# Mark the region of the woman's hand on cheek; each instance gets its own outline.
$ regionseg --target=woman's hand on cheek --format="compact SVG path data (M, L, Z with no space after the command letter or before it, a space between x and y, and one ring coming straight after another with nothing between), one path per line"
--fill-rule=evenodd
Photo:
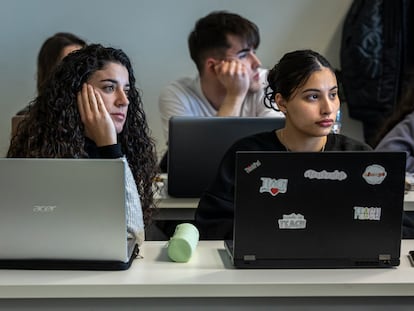
M82 89L77 96L77 103L82 122L85 128L85 135L96 143L97 146L103 146L115 144L117 143L117 136L115 127L110 115L106 109L102 98L98 92L89 84L85 83L82 87Z

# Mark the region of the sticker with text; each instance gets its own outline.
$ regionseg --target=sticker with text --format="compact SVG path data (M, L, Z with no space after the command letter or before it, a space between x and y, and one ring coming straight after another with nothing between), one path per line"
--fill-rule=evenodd
M261 180L262 180L262 184L260 188L260 193L267 192L271 194L273 196L275 196L280 193L285 193L287 192L287 188L288 180L286 179L277 179L265 177L262 177Z
M252 171L261 166L261 162L258 160L254 162L245 168L244 169L245 172L248 173L252 172Z
M380 165L376 164L375 164L368 166L365 170L362 176L368 184L374 185L381 184L387 175L387 173L385 170L385 168Z
M381 219L381 208L379 207L365 207L355 206L354 209L354 219L361 220L377 220L377 221Z
M283 218L278 220L279 229L305 229L306 227L306 220L303 215L293 213L288 215L283 215Z
M311 169L305 171L304 176L305 178L314 179L334 180L339 180L341 181L346 179L347 178L347 174L345 172L336 170L332 172L329 172L325 170L319 172Z

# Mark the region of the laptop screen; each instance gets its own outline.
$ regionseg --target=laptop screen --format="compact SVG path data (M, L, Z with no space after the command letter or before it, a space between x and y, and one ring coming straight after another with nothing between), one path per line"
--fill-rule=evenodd
M177 197L199 197L213 179L223 156L226 151L236 140L256 133L270 131L283 127L284 123L284 118L269 118L259 117L255 118L239 117L172 117L169 123L168 177L168 191L169 195Z

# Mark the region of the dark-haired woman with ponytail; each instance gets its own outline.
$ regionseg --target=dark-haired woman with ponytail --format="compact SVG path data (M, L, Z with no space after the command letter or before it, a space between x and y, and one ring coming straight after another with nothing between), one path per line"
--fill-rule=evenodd
M268 132L256 134L237 141L226 153L219 168L216 178L201 197L196 213L196 222L202 239L231 239L233 232L234 202L235 170L235 156L237 151L278 151L313 152L363 150L372 150L370 146L339 134L330 133L340 106L338 94L338 85L334 70L326 59L321 55L311 50L297 50L284 55L278 63L269 72L267 79L268 84L266 91L265 104L268 108L283 112L286 118L284 127Z

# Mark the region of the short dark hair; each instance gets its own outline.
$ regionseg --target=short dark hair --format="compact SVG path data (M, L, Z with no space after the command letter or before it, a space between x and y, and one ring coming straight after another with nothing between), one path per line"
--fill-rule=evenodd
M60 61L61 54L64 48L71 45L78 45L81 47L85 47L86 43L83 39L71 33L65 32L58 32L52 36L47 39L42 45L37 58L37 89L39 93L46 80L50 77L51 73L56 67Z
M321 70L322 67L329 68L335 75L335 71L334 69L325 57L314 51L308 49L306 50L298 50L291 52L285 54L280 60L269 72L267 78L268 85L265 90L265 106L271 108L278 110L274 104L275 94L280 93L284 98L288 100L296 89L304 85L313 72Z
M207 53L212 52L220 54L224 54L225 50L230 47L227 38L228 33L239 37L246 42L248 46L257 49L260 43L260 36L258 27L254 23L239 15L225 11L214 11L197 21L193 30L188 37L188 44L191 57L200 73L202 70L202 65Z

